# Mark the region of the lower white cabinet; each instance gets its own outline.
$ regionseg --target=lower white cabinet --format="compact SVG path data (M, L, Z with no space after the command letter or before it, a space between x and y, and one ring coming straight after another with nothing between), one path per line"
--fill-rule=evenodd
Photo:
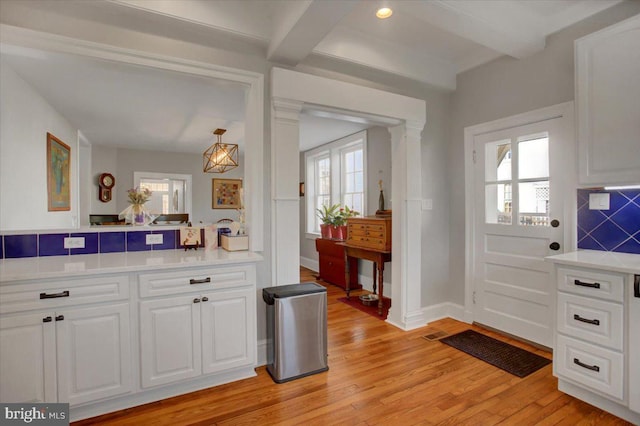
M216 373L238 367L251 366L255 363L255 307L253 288L193 294L140 302L140 342L142 388L172 383L206 374Z
M68 402L72 405L126 393L132 391L129 309L129 302L86 308L72 308L6 317L0 317L0 346L2 350L0 361L0 399L4 402Z

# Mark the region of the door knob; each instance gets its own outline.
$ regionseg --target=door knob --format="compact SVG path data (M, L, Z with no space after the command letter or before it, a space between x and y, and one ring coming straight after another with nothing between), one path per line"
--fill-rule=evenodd
M549 246L550 249L556 251L560 249L560 244L557 242L552 242Z
M551 221L550 224L552 227L557 228L560 224L560 222L556 219L555 219Z

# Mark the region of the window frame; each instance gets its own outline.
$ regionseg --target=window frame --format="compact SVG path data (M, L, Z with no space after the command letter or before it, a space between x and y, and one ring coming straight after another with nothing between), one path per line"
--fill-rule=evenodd
M151 172L142 172L134 171L134 187L139 187L141 179L154 179L161 180L165 179L174 180L185 180L185 198L184 203L186 212L181 212L189 214L189 219L193 221L192 210L192 193L193 189L192 182L192 175L188 174L165 173Z
M316 175L315 165L317 161L323 158L330 158L330 180L331 184L330 199L332 204L342 203L344 183L343 178L343 155L347 152L353 151L360 147L362 148L363 164L363 211L360 212L364 217L367 213L367 129L304 152L306 190L304 205L304 229L306 237L313 240L320 236L320 231L311 228L315 225L316 215Z

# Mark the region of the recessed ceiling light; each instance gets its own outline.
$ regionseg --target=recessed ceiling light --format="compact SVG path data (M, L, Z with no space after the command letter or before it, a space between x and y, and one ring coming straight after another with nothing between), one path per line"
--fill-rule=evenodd
M376 16L381 19L385 19L391 16L393 13L392 9L391 9L387 7L383 7L379 9L378 9L376 13Z

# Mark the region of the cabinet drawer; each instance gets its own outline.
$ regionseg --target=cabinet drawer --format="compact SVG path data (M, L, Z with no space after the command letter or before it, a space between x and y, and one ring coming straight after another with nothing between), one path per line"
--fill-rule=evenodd
M197 292L228 288L239 287L255 284L256 279L255 265L242 265L240 266L217 267L201 268L193 268L169 272L150 274L140 274L139 278L140 294L141 297L151 297L176 294L188 292Z
M559 267L557 272L558 288L559 290L613 301L622 302L623 298L624 282L624 276L619 274L605 272L586 269L576 269L565 267Z
M559 292L557 304L558 310L558 331L567 335L585 340L591 343L603 345L616 350L623 351L623 308L621 304L603 301L566 293Z
M116 275L114 276L98 276L75 279L57 280L44 280L30 283L0 286L0 313L6 313L23 311L35 309L47 309L89 303L123 300L129 298L129 277L125 275Z
M558 334L556 351L554 353L554 362L558 375L588 387L605 395L619 400L623 400L623 376L624 360L622 354Z

